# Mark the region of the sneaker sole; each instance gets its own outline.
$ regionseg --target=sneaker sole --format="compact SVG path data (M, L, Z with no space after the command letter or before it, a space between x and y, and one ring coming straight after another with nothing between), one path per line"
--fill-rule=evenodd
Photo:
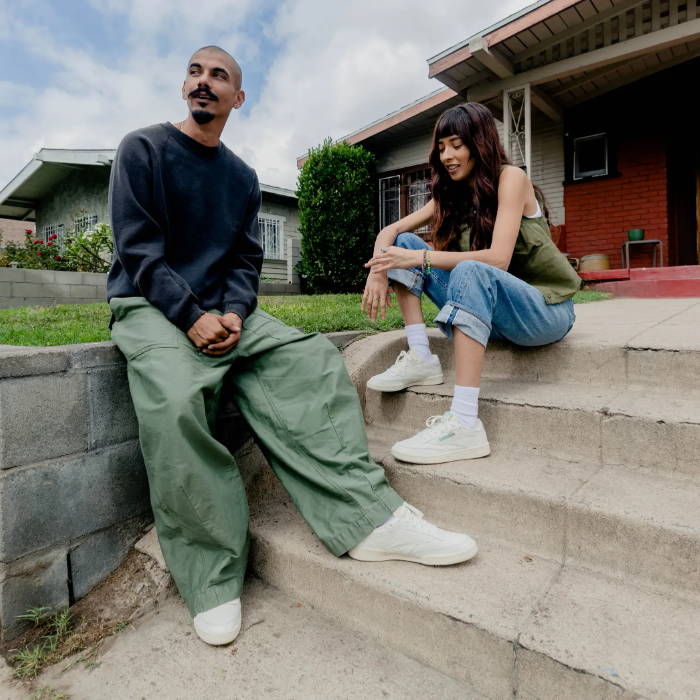
M444 566L462 563L471 559L478 553L478 547L475 543L474 545L460 552L454 552L449 554L437 555L428 555L420 557L411 557L388 552L367 550L356 555L349 553L350 557L360 561L375 562L395 560L408 562L431 566Z
M414 386L421 386L438 385L444 383L444 377L441 373L440 375L434 375L421 380L414 381L409 383L402 383L398 382L394 383L389 383L378 385L372 383L371 378L367 383L367 387L376 391L383 392L393 392L402 390Z
M240 633L241 626L239 624L238 628L230 632L209 633L207 632L198 630L195 625L195 630L199 638L207 644L214 646L226 645L234 641Z
M490 444L485 445L472 448L465 448L437 455L427 455L419 456L414 453L402 450L401 448L392 447L391 454L397 459L405 462L417 464L436 464L455 461L474 459L484 457L490 455Z

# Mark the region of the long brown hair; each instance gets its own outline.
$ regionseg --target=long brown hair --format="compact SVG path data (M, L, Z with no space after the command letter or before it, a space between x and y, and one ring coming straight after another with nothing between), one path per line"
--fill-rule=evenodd
M502 167L510 163L502 146L494 118L487 107L479 103L469 102L449 109L442 113L435 125L429 162L432 168L432 197L435 203L432 234L433 244L437 250L448 250L455 247L465 226L470 228L471 250L490 248L498 204L498 184ZM467 148L474 163L473 169L467 181L453 182L440 160L439 139L457 135Z

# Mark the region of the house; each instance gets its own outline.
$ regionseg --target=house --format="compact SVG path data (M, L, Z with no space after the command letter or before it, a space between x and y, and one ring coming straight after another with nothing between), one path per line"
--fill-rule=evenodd
M697 209L700 205L700 152L696 109L691 106L700 81L700 11L695 0L541 0L428 59L429 77L438 79L445 87L341 139L365 147L377 155L379 224L387 224L423 205L429 196L428 153L435 119L444 109L467 100L485 103L500 121L504 145L513 163L524 168L546 194L553 224L561 227L560 248L576 258L595 253L607 254L612 268L621 267L621 250L630 228L645 228L645 240L659 240L660 244L630 245L631 267L650 264L653 250L662 248L664 265L697 265L700 240Z
M45 149L36 153L32 159L0 192L0 217L25 222L35 222L37 237L45 240L54 233L61 237L67 233L88 230L99 222L108 222L107 199L110 170L116 151L112 149ZM298 284L298 276L294 267L299 258L300 240L296 195L292 190L261 184L262 203L258 219L265 256L262 272L263 280L269 282Z
M26 231L35 232L35 228L34 223L18 220L0 218L0 246L8 243L23 244L25 240L25 235Z

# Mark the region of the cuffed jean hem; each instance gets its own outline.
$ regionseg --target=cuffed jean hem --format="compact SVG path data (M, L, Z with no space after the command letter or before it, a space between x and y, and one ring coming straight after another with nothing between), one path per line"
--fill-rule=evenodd
M404 502L403 498L392 489L388 488L384 497L369 508L364 509L362 518L356 522L337 529L337 533L332 539L324 538L322 543L336 556L341 556L367 537L373 530L385 523Z
M187 597L182 596L189 611L192 616L236 599L240 597L243 585L243 580L236 578Z
M408 291L419 298L423 293L423 277L421 272L415 269L390 269L388 272L388 279L392 281L398 282L405 286Z
M437 326L450 341L453 335L453 326L457 328L469 337L486 347L491 333L491 327L471 312L459 305L453 302L448 302L443 306L438 315L434 320Z

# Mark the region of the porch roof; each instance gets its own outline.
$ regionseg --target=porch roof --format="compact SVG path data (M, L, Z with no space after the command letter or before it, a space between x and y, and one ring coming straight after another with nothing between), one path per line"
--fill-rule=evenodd
M540 0L433 57L428 60L429 74L468 100L490 103L499 112L502 90L531 84L533 106L552 120L559 120L564 109L700 55L700 12L697 8L698 0Z
M45 148L37 152L32 159L0 192L0 218L35 221L36 217L36 209L40 201L45 197L63 180L78 169L111 167L117 149L51 149ZM260 183L261 191L274 197L296 202L296 195L292 190Z

